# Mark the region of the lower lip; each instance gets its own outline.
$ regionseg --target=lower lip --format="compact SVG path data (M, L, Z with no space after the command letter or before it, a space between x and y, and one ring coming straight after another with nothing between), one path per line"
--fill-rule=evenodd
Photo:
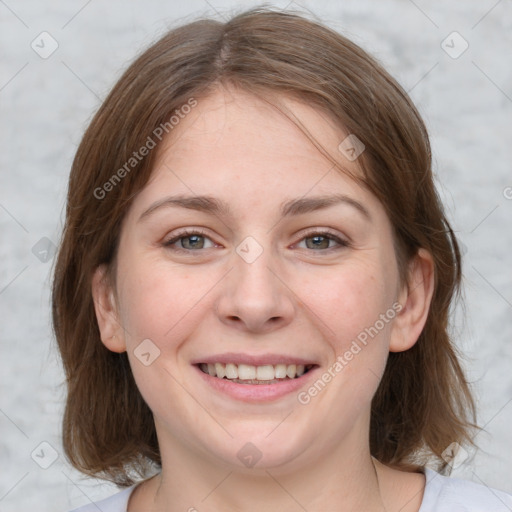
M272 384L242 384L230 381L231 380L217 378L203 372L198 366L194 366L196 370L204 380L208 386L235 399L250 402L267 402L276 400L292 393L296 393L311 379L311 375L315 373L318 367L313 368L298 378L287 380Z

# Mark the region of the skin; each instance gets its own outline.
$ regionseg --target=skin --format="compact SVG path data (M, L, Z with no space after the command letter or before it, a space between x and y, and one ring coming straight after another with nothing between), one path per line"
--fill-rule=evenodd
M268 104L240 90L219 88L184 118L163 143L150 181L134 200L123 222L116 268L116 286L108 282L105 266L98 267L92 284L102 341L113 352L127 351L137 385L154 415L163 463L161 473L137 487L129 503L129 511L238 510L249 511L352 510L412 512L420 508L425 476L390 469L371 458L368 441L370 406L390 351L405 351L415 343L425 323L433 290L432 259L423 249L409 267L409 286L400 284L391 225L382 205L371 193L337 170L292 122ZM318 377L349 349L353 340L398 301L403 308L306 406L297 401L297 392L266 403L246 403L210 389L190 362L225 351L256 355L278 353L312 360L319 364ZM279 99L348 171L358 173L357 160L351 163L336 149L347 134L318 111L287 97ZM279 209L283 201L341 193L362 204L370 218L344 202L298 216L281 217ZM228 204L233 214L214 214L175 206L158 208L141 219L141 215L159 200L175 194L215 196ZM134 350L146 338L161 350L159 357L147 367L135 357ZM249 264L235 250L248 235L258 242L263 252ZM236 455L248 441L257 447L262 457L253 468L246 468ZM164 246L184 228L201 228L206 238L183 237L170 246ZM326 229L348 245L322 239L312 239Z

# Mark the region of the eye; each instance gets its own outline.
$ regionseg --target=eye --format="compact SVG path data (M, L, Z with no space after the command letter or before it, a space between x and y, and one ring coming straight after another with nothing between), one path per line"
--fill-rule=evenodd
M316 251L320 251L345 247L349 246L349 242L327 231L323 231L319 232L313 232L306 235L299 243L299 247L304 241L306 249L311 249Z
M215 245L206 235L205 233L199 230L186 230L179 233L170 239L164 242L162 246L178 251L192 251L214 247ZM209 241L210 245L207 245Z
M214 247L217 245L203 231L196 229L191 229L180 232L162 244L165 247L178 252L199 252L200 250ZM326 231L315 231L303 237L297 246L301 248L310 249L316 252L320 252L338 249L349 246L349 242L330 232ZM300 246L305 243L305 247Z

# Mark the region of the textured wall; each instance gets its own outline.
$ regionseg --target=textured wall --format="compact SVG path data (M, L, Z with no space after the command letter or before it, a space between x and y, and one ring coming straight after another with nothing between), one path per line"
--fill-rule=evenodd
M155 0L124 2L120 0L24 1L0 1L0 37L2 52L0 79L0 194L1 258L0 283L1 333L0 386L0 510L7 512L24 510L63 511L115 491L112 487L82 478L65 463L59 440L60 419L64 392L63 377L51 335L49 316L49 279L54 245L59 237L69 166L85 126L128 61L170 26L202 14L217 15L235 7L250 7L254 2L190 0L186 2ZM290 7L300 10L311 9L319 18L375 54L410 93L424 117L431 133L438 184L465 253L466 317L457 311L456 332L478 400L479 422L486 429L476 437L481 450L453 473L512 493L511 433L512 413L512 301L510 253L512 246L512 149L512 4L506 0L451 2L417 0L351 1L290 2ZM274 2L284 8L289 2Z

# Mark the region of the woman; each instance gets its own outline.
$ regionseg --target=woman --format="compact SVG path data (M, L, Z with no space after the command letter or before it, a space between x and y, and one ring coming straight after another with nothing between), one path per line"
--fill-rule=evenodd
M54 326L67 375L68 397L64 421L64 446L73 466L87 474L106 478L127 489L107 500L79 510L130 511L305 510L429 512L511 510L512 498L502 492L443 476L472 439L474 402L447 332L449 307L461 281L460 251L433 184L428 136L419 114L401 87L363 49L331 30L294 14L258 9L238 15L226 23L201 20L173 30L141 55L122 76L90 124L76 155L70 179L65 230L56 267L53 292Z

